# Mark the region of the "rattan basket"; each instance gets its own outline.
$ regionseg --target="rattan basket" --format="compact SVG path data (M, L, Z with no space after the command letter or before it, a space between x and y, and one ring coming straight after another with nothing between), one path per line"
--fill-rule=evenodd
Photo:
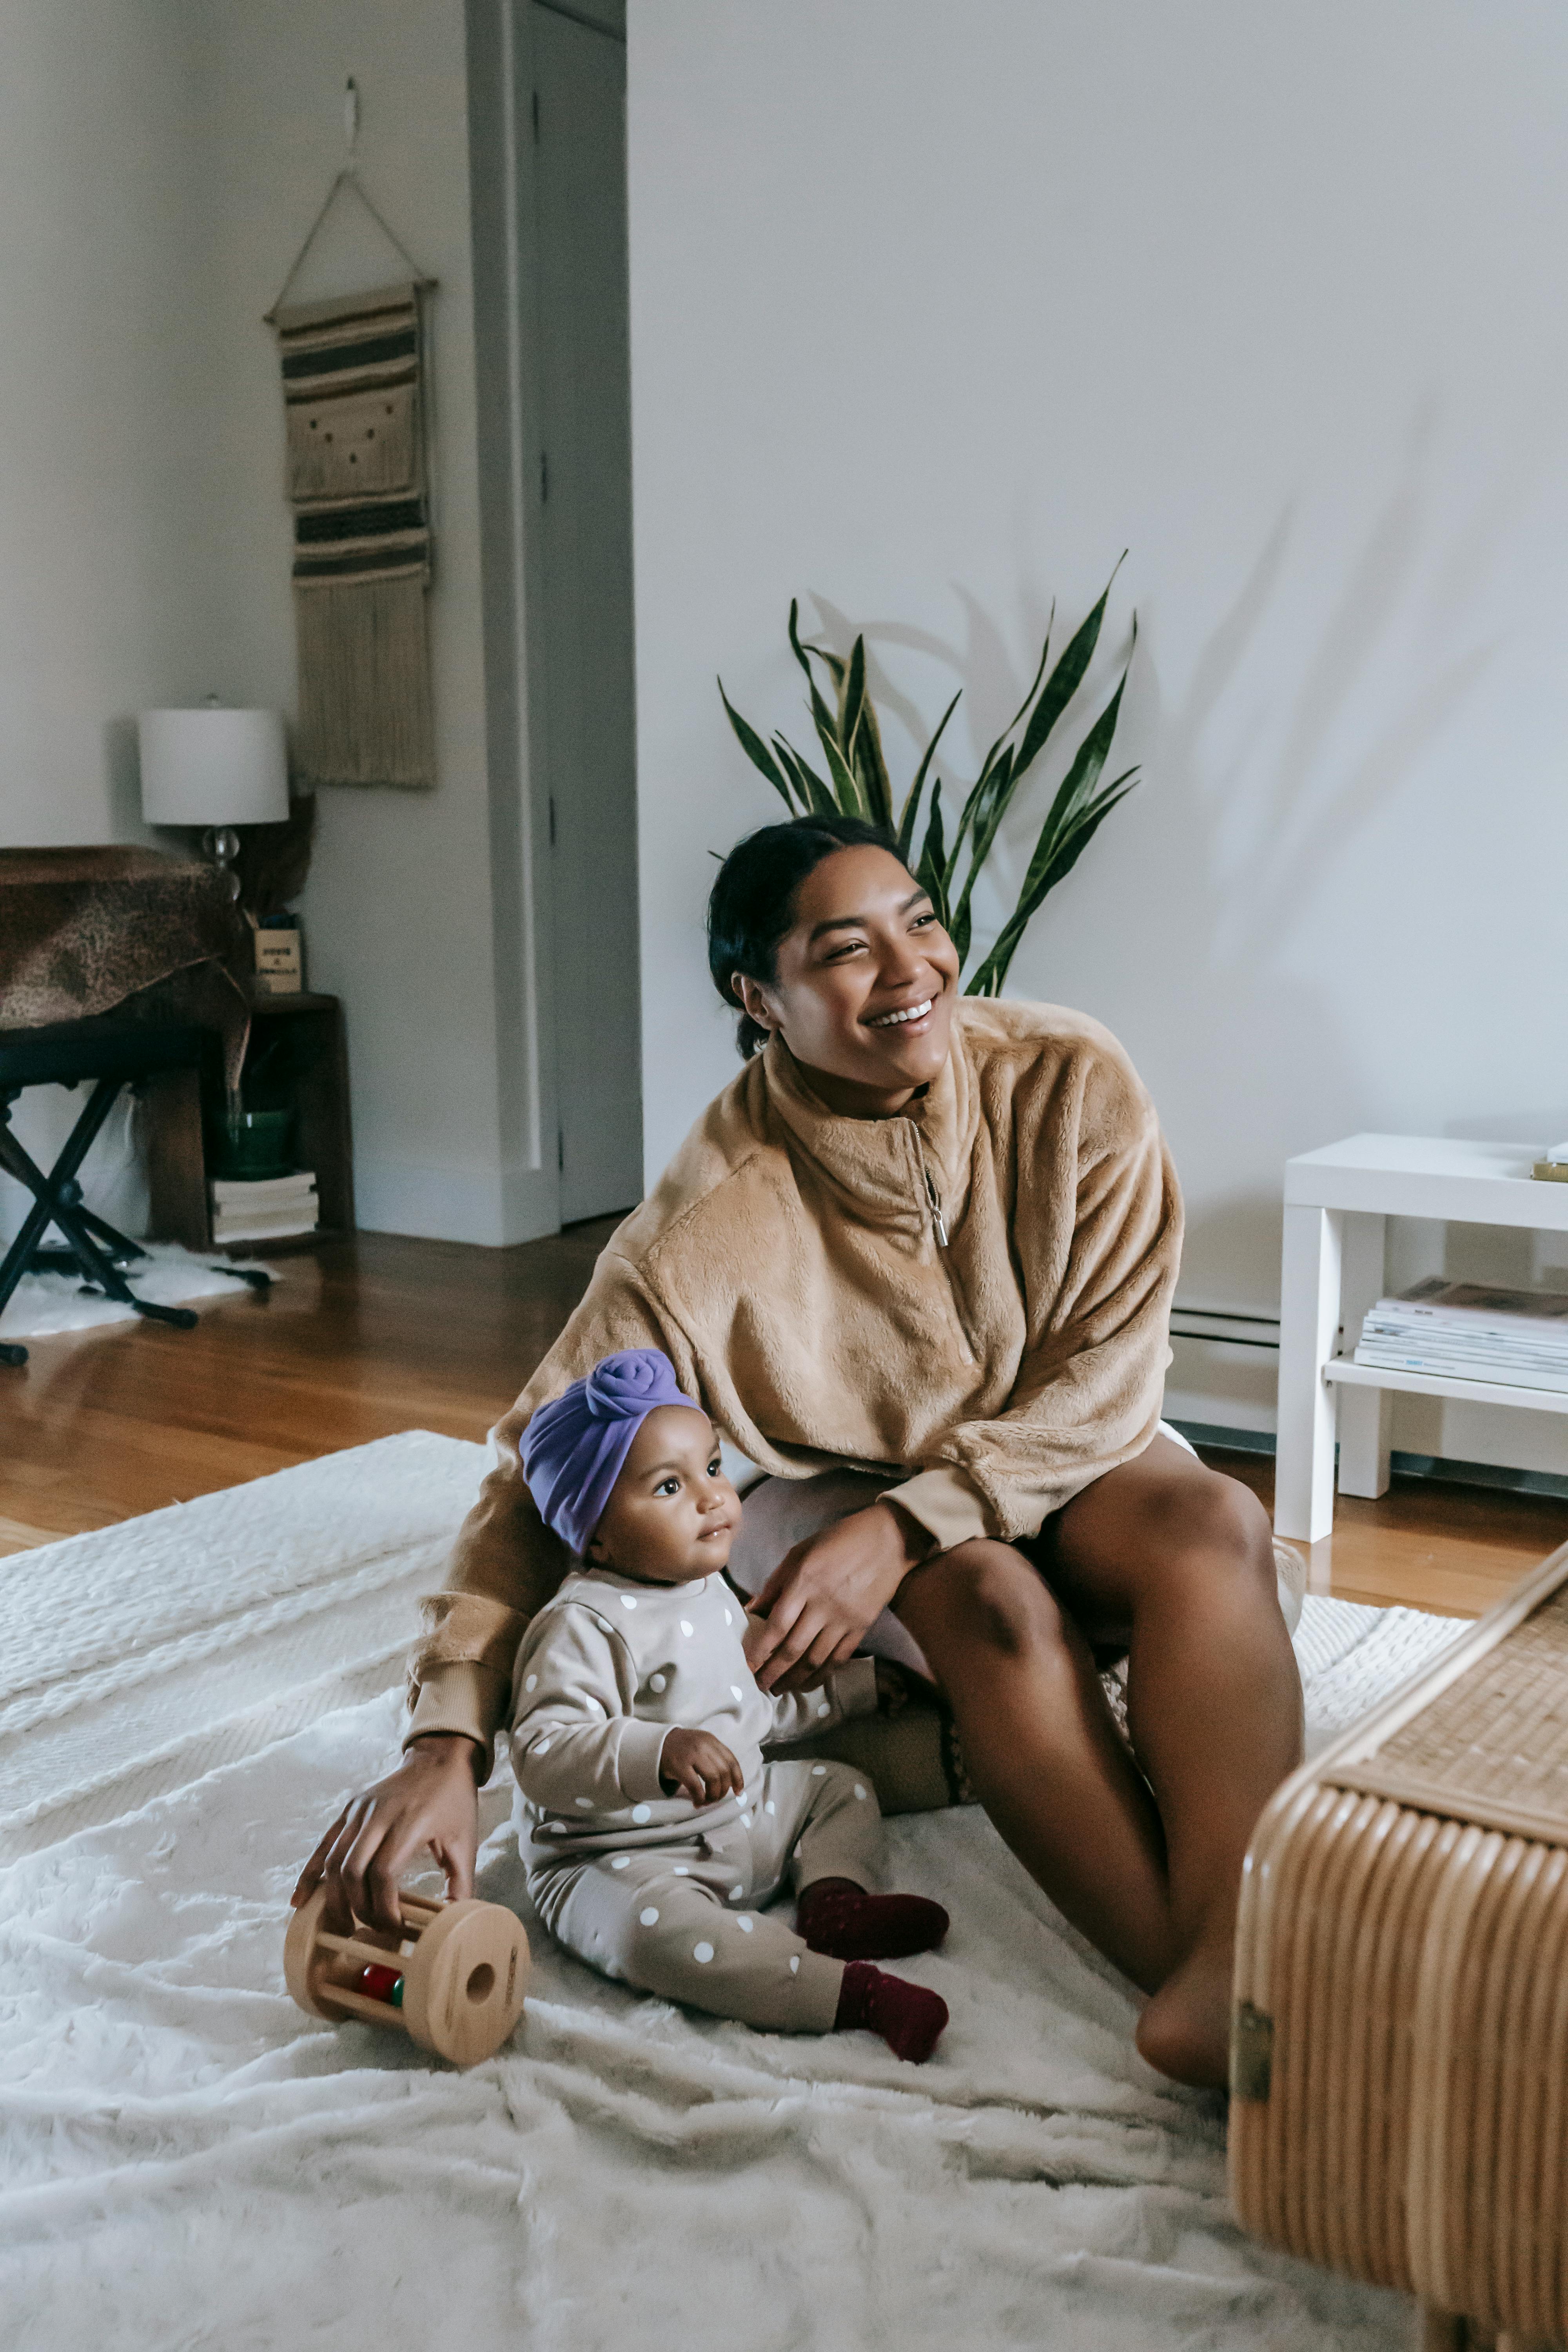
M1497 2329L1514 2346L1568 2344L1568 1545L1446 1650L1439 1662L1286 1782L1261 1818L1247 1857L1241 1901L1233 2024L1230 2181L1239 2218L1256 2234L1321 2264L1422 2298L1429 2344L1489 2343Z

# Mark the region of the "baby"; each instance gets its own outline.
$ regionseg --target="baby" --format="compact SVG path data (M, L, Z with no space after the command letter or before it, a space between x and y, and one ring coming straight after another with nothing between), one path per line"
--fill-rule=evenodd
M679 1390L669 1359L653 1349L613 1354L531 1418L520 1445L525 1478L542 1516L584 1563L531 1622L517 1655L511 1754L522 1801L522 1848L530 1894L546 1925L570 1949L611 1978L759 2028L802 2032L871 2029L905 2060L927 2059L949 2018L937 1994L878 1969L872 1960L935 1948L950 1924L942 1906L916 1896L871 1895L882 1847L879 1809L868 1783L845 1766L823 1760L765 1760L763 1752L877 1707L875 1661L862 1657L828 1675L825 1688L795 1696L763 1694L745 1662L743 1605L722 1575L742 1515L707 1414ZM764 1908L788 1880L796 1891L795 1930Z

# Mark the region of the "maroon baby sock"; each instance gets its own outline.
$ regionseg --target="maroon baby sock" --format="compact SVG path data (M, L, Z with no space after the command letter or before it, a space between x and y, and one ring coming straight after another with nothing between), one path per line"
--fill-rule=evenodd
M825 1878L812 1883L803 1892L797 1904L796 1928L812 1950L849 1961L908 1956L937 1948L951 1925L947 1912L937 1903L909 1895L871 1895L847 1879Z
M851 1961L845 1968L834 2031L868 2030L879 2034L898 2057L918 2064L929 2058L950 2018L946 2003L933 1991L883 1972L868 1962Z

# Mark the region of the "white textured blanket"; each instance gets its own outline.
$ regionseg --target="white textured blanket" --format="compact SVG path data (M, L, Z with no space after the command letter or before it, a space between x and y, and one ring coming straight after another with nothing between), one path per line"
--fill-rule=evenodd
M891 1874L948 1904L955 1927L942 1955L901 1965L943 1991L953 2022L930 2066L904 2068L867 2035L788 2040L683 2013L602 1981L530 1926L538 1965L523 2024L508 2053L466 2076L432 2065L397 2036L309 2021L286 1999L279 1969L287 1889L333 1804L389 1756L399 1727L395 1692L335 1710L251 1753L289 1705L249 1689L238 1716L206 1709L184 1753L236 1759L0 1870L0 2304L5 2342L55 2352L268 2352L318 2345L540 2352L861 2352L861 2347L1395 2347L1409 2338L1405 2306L1250 2247L1227 2216L1220 2102L1166 2086L1135 2057L1127 1989L1058 1919L973 1810L890 1823ZM7 1634L54 1592L76 1602L79 1675L121 1740L107 1627L124 1560L154 1650L188 1645L164 1670L193 1675L188 1606L202 1598L212 1672L310 1621L320 1632L309 1715L357 1642L389 1657L428 1559L409 1569L382 1539L391 1508L412 1513L416 1553L472 1491L479 1449L401 1439L9 1563ZM1452 1634L1445 1621L1310 1601L1298 1643L1316 1730L1352 1718ZM528 1911L504 1825L487 1843L479 1892ZM69 1723L73 1683L34 1647L31 1690L50 1689L57 1728ZM140 1786L133 1755L99 1775L93 1810ZM160 1576L186 1595L159 1629ZM13 1671L0 1706L26 1699Z

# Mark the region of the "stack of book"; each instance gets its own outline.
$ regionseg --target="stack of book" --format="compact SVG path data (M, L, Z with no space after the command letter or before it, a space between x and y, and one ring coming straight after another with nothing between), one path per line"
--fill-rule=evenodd
M211 1184L212 1226L214 1244L272 1240L314 1231L320 1220L315 1174L308 1170L276 1177L252 1180L219 1178Z
M1468 1283L1451 1283L1433 1276L1396 1297L1381 1298L1366 1316L1353 1359L1356 1364L1568 1392L1568 1296Z

